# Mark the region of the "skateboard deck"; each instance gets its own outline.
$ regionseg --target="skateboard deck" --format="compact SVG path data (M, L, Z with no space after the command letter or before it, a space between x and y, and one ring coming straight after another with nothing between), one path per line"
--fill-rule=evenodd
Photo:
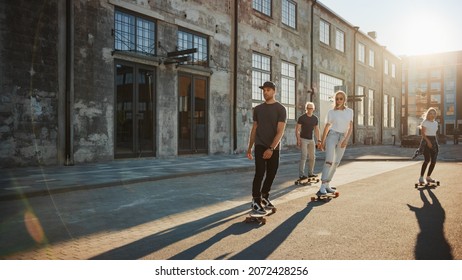
M244 222L247 223L257 222L258 223L263 225L266 224L266 220L265 216L268 216L273 214L276 212L276 208L273 208L266 213L267 214L257 214L253 212L253 210L248 214L249 216L245 218Z
M311 197L311 201L322 201L327 202L334 198L337 198L340 194L339 192L335 192L335 193L322 194L318 194L318 193L314 196Z
M296 185L302 185L306 186L307 185L311 185L311 183L317 183L321 180L319 178L315 177L309 177L307 178L302 180L298 179L293 183Z
M440 186L440 182L438 181L434 181L436 182L427 183L429 182L425 183L415 183L415 188L424 187L424 188L431 187L435 187Z

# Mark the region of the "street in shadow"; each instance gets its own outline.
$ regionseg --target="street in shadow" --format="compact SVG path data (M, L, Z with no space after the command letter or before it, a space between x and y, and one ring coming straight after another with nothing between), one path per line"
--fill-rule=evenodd
M120 247L118 247L93 257L90 259L113 260L130 260L143 258L164 248L170 245L214 228L226 223L233 219L235 214L249 209L250 201L249 204L240 205L211 215L198 220L182 224L154 234ZM238 224L232 225L227 229L208 240L172 257L172 259L194 259L195 257L215 243L230 235L240 235L255 228L247 226L242 222ZM293 185L292 187L282 189L274 192L272 197L276 198L296 189Z

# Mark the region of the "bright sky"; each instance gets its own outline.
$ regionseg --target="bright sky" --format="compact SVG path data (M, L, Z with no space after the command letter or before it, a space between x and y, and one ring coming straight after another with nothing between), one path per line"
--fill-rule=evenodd
M361 32L365 33L376 30L378 43L384 46L396 55L416 55L455 51L462 51L462 0L456 0L340 0L318 0L323 4L354 26L359 26Z

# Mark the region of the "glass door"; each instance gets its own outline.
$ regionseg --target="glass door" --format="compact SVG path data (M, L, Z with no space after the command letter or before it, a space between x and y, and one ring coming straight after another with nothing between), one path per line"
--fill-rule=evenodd
M178 136L179 154L207 153L208 148L207 139L207 128L208 124L207 119L207 99L208 83L205 77L183 74L179 74L179 81L178 91L179 101L179 131Z
M115 158L132 157L138 157L155 156L155 150L154 135L155 131L154 112L154 69L149 69L139 65L131 65L127 63L116 64L116 92L115 143Z

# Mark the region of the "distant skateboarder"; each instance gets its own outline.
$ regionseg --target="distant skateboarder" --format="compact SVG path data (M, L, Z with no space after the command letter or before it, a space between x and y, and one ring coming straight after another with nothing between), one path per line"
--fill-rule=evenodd
M422 137L421 144L419 150L421 150L424 156L424 161L422 165L419 180L419 184L432 183L436 182L430 177L435 167L439 150L437 138L438 122L435 120L437 113L436 109L431 107L427 110L423 116L423 120L424 119L419 127L421 129ZM425 179L424 175L428 165L428 171Z

